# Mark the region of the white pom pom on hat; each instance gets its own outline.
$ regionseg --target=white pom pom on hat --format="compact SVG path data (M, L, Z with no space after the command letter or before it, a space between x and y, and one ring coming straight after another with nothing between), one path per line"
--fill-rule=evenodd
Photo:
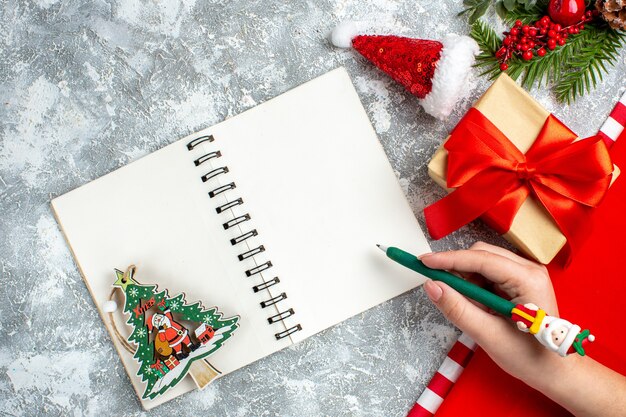
M330 34L330 40L333 45L342 48L352 47L367 59L401 84L420 99L420 103L426 112L439 119L444 119L449 115L464 92L470 71L480 50L476 42L469 37L447 34L441 42L437 41L409 38L390 35L371 35L364 32L372 32L364 22L347 21L338 25Z
M345 21L336 26L332 31L330 35L330 40L333 45L340 48L350 48L352 45L352 39L360 34L360 26L357 22L353 21Z

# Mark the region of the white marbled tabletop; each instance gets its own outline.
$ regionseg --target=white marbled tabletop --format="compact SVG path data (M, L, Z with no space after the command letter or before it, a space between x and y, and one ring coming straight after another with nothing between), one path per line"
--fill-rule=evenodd
M399 35L438 38L449 32L468 33L466 18L456 16L462 1L325 0L258 1L134 0L116 1L4 0L0 2L0 258L0 415L83 415L338 416L405 416L458 334L430 304L420 288L219 380L202 392L191 393L144 414L50 211L49 200L195 131L236 114L341 65L346 66L415 213L423 226L422 209L444 194L427 176L426 162L463 113L488 85L487 79L473 77L466 97L447 122L439 122L425 114L411 95L351 51L334 50L326 41L326 34L339 20L366 19ZM620 61L595 91L569 107L562 106L546 91L532 92L539 101L581 135L595 134L625 84L626 63L623 52ZM436 250L466 247L478 238L504 245L503 240L479 223L431 245Z

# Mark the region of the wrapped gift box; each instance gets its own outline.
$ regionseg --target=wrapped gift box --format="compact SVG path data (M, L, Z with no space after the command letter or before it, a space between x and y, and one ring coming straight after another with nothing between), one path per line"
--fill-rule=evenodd
M504 134L522 153L526 153L537 137L550 113L538 103L509 77L503 73L475 104L474 108L478 110ZM517 213L508 232L502 235L510 242L527 254L542 263L549 263L563 247L566 243L566 239L546 209L530 195L524 202ZM429 175L438 185L451 191L447 186L446 176L447 168L447 152L442 145L434 155L428 166ZM619 169L614 166L613 182L619 174Z

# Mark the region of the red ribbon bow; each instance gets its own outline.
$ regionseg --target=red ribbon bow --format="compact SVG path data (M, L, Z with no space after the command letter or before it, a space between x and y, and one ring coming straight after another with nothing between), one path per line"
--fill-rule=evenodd
M568 258L586 229L588 211L600 203L609 187L613 166L606 146L600 137L596 136L573 142L578 137L562 123L552 115L547 118L537 138L525 155L492 123L477 109L471 108L454 130L444 146L448 153L447 186L456 190L424 210L428 231L435 240L443 237L481 216L492 227L500 234L508 232L518 210L530 193L545 207L567 240L569 248Z

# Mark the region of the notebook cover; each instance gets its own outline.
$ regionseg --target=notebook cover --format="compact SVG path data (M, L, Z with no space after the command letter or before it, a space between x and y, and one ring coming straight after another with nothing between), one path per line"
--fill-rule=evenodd
M595 222L595 227L590 237L576 254L570 266L566 270L560 267L557 259L548 266L556 293L561 315L592 330L597 339L587 351L593 358L620 373L626 374L626 333L616 330L622 327L622 315L617 314L617 305L621 305L626 289L626 282L622 265L624 245L620 244L626 232L626 183L623 179L618 179L613 186L591 220ZM570 413L540 393L502 371L482 350L478 349L473 358L436 414L437 417L479 416L484 417L550 417L571 416ZM626 162L626 130L611 150L614 163L623 166Z

